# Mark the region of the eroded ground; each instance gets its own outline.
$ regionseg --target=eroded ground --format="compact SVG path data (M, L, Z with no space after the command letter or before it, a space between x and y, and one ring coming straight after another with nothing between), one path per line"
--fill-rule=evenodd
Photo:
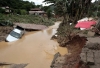
M13 28L14 27L6 26L0 26L0 42L5 40L6 36L8 35Z

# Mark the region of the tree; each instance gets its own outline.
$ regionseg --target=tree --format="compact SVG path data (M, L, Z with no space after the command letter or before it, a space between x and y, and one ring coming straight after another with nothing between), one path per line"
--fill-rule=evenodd
M23 1L21 8L22 9L24 9L28 11L32 8L36 7L35 6L34 2L31 2L31 3L28 1Z
M71 40L71 34L73 33L73 29L71 28L74 28L70 26L69 23L76 23L77 21L78 20L82 18L83 17L88 16L88 12L87 8L90 8L91 2L91 0L45 0L44 2L50 3L54 3L53 4L55 8L55 12L58 16L59 15L63 17L63 21L62 22L57 30L58 32L57 33L58 37L57 35L58 40L57 38L58 43L62 46L66 46L66 42L70 40Z
M95 17L100 17L100 1L98 0L97 2L97 0L93 3L91 3L89 15ZM91 11L92 11L92 12L91 13Z
M27 11L23 9L24 10L20 10L21 15L26 15L27 13Z
M64 63L59 63L59 68L86 68L88 67L84 65L84 67L83 64L79 65L81 60L80 57L80 55L82 51L82 49L86 43L87 40L86 37L81 37L78 35L74 34L73 29L73 28L70 24L70 23L74 23L73 24L79 19L85 16L88 16L88 12L87 8L90 8L91 0L56 0L56 2L54 4L56 11L55 9L56 14L57 14L63 17L63 21L62 22L57 30L57 36L58 34L57 39L57 40L60 46L65 47L67 47L69 55L68 53L65 57L66 58L65 61L63 59ZM54 68L57 67L57 64L53 64L53 66ZM46 0L47 2L49 1L47 0ZM49 0L50 3L51 0ZM86 64L85 62L84 64ZM81 67L82 65L83 67Z
M88 14L88 12L87 8L89 8L91 3L91 0L75 0L77 1L73 0L45 0L44 2L48 3L52 3L53 6L54 4L55 13L58 15L62 16L66 16L67 13L67 17L68 16L72 18L76 18L72 20L73 23L77 22L75 21L77 20L87 15L86 14ZM51 5L50 4L50 6L51 6ZM78 17L78 15L79 15L79 16ZM85 15L84 15L84 14L85 14Z
M43 6L41 9L45 11L46 13L49 8L49 6Z
M47 11L48 20L51 16L52 18L52 13L53 11L51 7L52 6L43 6L41 9L45 11L46 13Z
M0 7L3 7L8 6L12 9L14 9L12 11L16 10L15 11L18 9L23 9L27 11L28 11L32 8L35 8L35 4L36 3L27 1L19 0L0 0Z
M52 13L52 12L49 8L47 11L48 20L50 17L51 19Z
M0 13L5 13L5 10L1 8L0 9Z

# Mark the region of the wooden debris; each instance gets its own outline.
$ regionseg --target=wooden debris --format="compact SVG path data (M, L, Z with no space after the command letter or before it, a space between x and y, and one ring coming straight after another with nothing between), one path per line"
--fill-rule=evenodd
M11 65L13 63L1 62L0 61L0 66L3 65Z
M2 62L1 61L0 66L5 66L5 68L24 68L29 64L18 64L10 63Z
M26 64L13 64L8 67L10 68L24 68L28 65Z

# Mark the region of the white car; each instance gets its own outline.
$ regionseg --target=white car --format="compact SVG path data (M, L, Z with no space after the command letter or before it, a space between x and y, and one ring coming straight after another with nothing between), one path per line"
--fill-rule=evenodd
M19 40L22 36L24 33L24 31L16 28L13 29L15 30L12 30L8 36L7 35L6 41L10 42Z

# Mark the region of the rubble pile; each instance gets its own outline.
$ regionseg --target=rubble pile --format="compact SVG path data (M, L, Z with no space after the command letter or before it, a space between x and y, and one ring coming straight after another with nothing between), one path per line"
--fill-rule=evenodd
M86 63L84 64L86 64L91 68L99 68L100 66L100 44L98 43L89 43L82 49L82 53L80 54L81 58L82 61Z

